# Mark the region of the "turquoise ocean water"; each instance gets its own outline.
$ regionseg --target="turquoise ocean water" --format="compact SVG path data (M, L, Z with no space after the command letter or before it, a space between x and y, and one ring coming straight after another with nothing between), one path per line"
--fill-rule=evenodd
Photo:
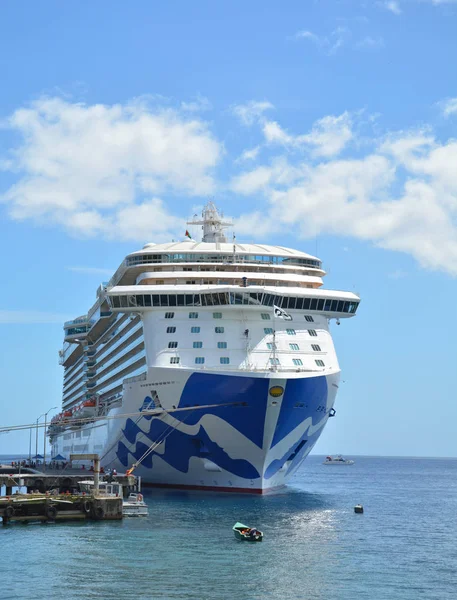
M147 519L126 519L121 522L11 525L0 529L1 548L0 590L2 599L51 599L72 598L95 599L271 599L372 600L457 599L457 459L356 458L354 466L330 467L322 465L322 457L310 456L289 487L280 493L263 497L223 494L145 491L151 514ZM235 540L230 527L238 520L264 531L264 542L259 544L240 543ZM353 506L360 501L365 507L364 515L354 515Z

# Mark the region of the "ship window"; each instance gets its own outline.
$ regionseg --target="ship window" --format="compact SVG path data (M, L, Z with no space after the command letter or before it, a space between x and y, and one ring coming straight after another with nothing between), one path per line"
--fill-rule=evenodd
M220 312L214 312L213 314L213 318L216 319L221 319L222 317L222 313Z
M331 306L332 302L330 299L325 299L324 302L324 311L329 311L331 310Z
M276 350L277 348L276 344L272 343L267 343L267 348L271 350Z
M286 329L287 334L290 335L296 335L296 333L295 329Z
M317 336L317 332L315 330L311 329L309 329L308 332L310 336L315 337Z
M310 304L310 310L314 310L313 311L317 309L317 302L318 302L316 298L312 298Z
M168 306L168 295L163 294L159 296L161 297L160 298L161 306Z
M339 302L338 300L337 312L342 312L343 310L343 308L344 302L340 300Z
M289 343L289 346L291 350L299 350L299 345L295 343Z
M336 311L337 309L338 301L336 300L332 300L331 305L331 311Z
M219 349L226 348L227 348L227 342L219 342L218 341L217 346Z
M196 357L195 360L195 364L204 364L205 360L205 358L203 357Z
M175 333L176 331L176 327L167 327L167 333Z
M193 342L193 348L202 348L203 344L202 341L197 341Z
M176 341L170 341L168 344L168 348L177 348L178 346L178 342Z
M270 364L275 365L279 365L280 363L279 359L277 358L271 358L269 359L270 363Z
M314 322L314 318L313 317L309 315L305 315L305 320L309 322Z
M264 320L270 320L271 318L270 314L266 313L261 313L261 318Z
M303 305L304 299L300 297L298 297L296 303L296 309L301 310L303 309Z
M300 359L293 359L293 364L296 366L302 366L303 364L302 360Z
M189 317L190 319L194 319L198 318L198 312L191 312L189 313Z
M157 307L160 306L159 296L157 295L153 295L152 298L152 302L153 306Z
M165 313L165 318L168 319L174 318L174 314L176 313L173 312L169 312Z
M315 360L316 365L323 367L325 366L325 363L321 360Z
M312 349L315 351L319 352L321 351L321 347L320 346L316 344L312 344Z
M200 327L198 326L193 326L195 327L191 327L191 333L200 333Z
M271 334L273 334L273 329L271 328L264 328L264 332L266 335Z
M170 364L178 364L180 362L180 358L178 357L171 357L170 360Z
M224 333L225 329L224 327L215 327L215 333Z
M183 296L182 294L177 296L177 305L180 306L184 306L184 294Z
M229 357L220 357L220 363L223 364L229 364L230 362Z
M304 298L303 307L304 310L308 310L310 309L311 299L309 298Z

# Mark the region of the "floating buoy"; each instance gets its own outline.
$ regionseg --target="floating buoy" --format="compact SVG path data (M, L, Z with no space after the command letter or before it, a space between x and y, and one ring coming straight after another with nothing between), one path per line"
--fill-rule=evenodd
M360 514L362 514L364 511L363 506L360 504L354 506L354 512Z

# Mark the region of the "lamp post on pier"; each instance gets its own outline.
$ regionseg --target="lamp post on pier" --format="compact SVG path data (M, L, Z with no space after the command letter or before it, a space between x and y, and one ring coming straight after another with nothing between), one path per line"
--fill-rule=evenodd
M36 451L35 456L37 457L38 456L38 423L40 419L44 416L44 412L43 414L39 416L36 420ZM34 460L39 460L36 458L36 459Z
M43 462L43 471L47 470L46 469L46 438L47 420L47 416L50 411L59 408L57 407L58 406L50 408L46 413L44 413L45 418L44 435L44 443Z

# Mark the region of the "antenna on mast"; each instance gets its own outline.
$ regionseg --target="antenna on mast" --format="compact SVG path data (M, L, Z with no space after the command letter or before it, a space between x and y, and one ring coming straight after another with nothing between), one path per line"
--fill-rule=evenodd
M231 221L223 221L222 217L219 213L216 207L212 201L209 201L202 211L202 219L193 219L187 222L188 225L202 225L203 233L202 242L211 242L222 243L227 242L223 229L234 225Z

